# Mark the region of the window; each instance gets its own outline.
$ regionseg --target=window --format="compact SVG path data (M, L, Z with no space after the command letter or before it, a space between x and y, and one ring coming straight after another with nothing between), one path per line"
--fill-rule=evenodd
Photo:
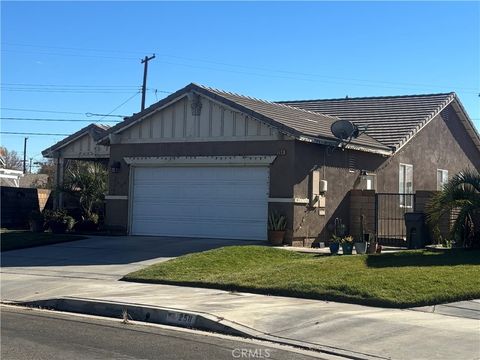
M440 191L442 190L444 186L448 181L448 170L437 169L437 190Z
M410 208L413 207L413 195L407 195L409 194L413 194L413 165L407 164L400 164L399 171L399 183L400 203L400 207L406 207Z
M366 185L366 190L374 190L374 176L372 175L367 175L366 177L365 175Z

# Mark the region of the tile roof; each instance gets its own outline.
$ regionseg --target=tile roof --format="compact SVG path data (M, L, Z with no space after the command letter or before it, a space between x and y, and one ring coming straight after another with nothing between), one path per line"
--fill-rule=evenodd
M292 129L300 135L316 138L323 138L336 141L336 139L332 134L330 128L331 124L339 119L339 117L322 114L304 109L297 108L283 104L272 102L207 87L205 86L197 85L206 90L243 107L279 123L290 129ZM386 149L388 148L368 135L362 135L358 138L353 140L352 144L371 146ZM248 113L248 111L242 111Z
M271 102L216 89L192 83L141 112L136 114L111 128L107 133L117 133L127 126L135 122L140 120L152 112L163 107L172 101L192 91L203 95L264 122L276 128L280 131L301 140L316 142L326 141L333 144L338 140L332 136L330 129L331 124L337 120L338 117L321 114L307 110L293 107L288 105ZM351 141L350 147L362 150L370 150L379 151L385 153L390 153L391 149L385 145L365 134Z
M439 94L377 97L307 100L289 101L282 101L278 103L341 118L362 126L368 126L366 133L373 138L384 144L397 149L412 136L427 122L436 115L455 98L455 93L443 93Z

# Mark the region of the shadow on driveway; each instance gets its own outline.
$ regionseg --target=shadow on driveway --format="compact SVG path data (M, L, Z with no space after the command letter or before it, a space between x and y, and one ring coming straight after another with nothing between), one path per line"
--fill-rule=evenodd
M1 268L14 267L72 266L130 264L155 259L166 259L191 253L204 251L224 246L241 245L262 245L267 243L256 241L245 241L239 240L157 237L135 236L96 236L89 239L38 247L11 251L1 253Z

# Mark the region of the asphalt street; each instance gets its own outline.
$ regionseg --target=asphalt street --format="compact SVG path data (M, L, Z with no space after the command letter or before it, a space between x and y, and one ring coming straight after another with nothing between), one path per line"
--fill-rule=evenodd
M302 360L320 358L318 354L266 343L230 337L221 337L204 333L128 323L124 324L119 320L113 320L89 317L82 317L68 314L20 308L1 306L1 347L0 356L2 360L49 359L75 360L84 359L193 359L197 360L206 359L286 359L297 359Z

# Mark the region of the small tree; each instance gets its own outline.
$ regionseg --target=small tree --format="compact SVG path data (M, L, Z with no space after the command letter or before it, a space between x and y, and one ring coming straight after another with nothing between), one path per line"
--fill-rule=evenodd
M480 247L480 172L468 169L456 175L444 186L443 190L434 196L427 207L427 217L434 230L439 234L439 223L441 219L455 209L458 213L450 232L450 237L457 246L470 247Z
M43 162L38 162L39 168L37 172L37 174L45 174L48 176L46 184L39 184L35 187L44 187L48 189L53 189L54 187L55 171L55 163L53 159L48 159L47 161Z
M100 205L104 199L104 195L107 190L107 170L102 164L93 162L72 161L68 165L65 172L63 187L60 190L73 195L78 196L82 212L83 219L92 219L95 207Z
M16 151L10 151L5 147L0 147L0 153L2 161L1 162L1 167L12 170L22 170L23 168L23 161L20 157Z

